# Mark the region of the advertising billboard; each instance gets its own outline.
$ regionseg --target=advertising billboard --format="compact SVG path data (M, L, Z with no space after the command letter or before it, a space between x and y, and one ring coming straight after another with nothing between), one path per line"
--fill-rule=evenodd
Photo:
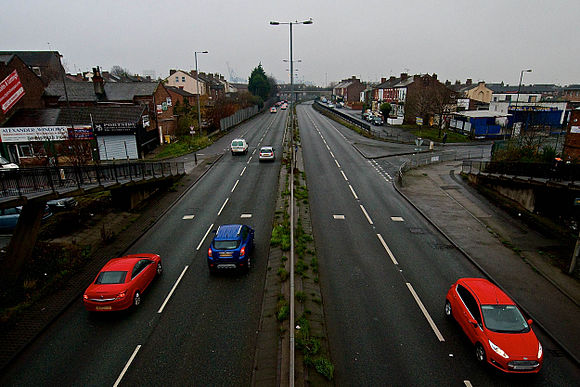
M10 75L0 82L0 105L2 109L3 113L5 113L11 108L24 96L25 92L23 87L20 81L18 74L15 69Z

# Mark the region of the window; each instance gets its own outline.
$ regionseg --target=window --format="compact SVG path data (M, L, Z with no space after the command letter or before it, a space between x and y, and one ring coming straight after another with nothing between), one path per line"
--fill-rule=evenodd
M19 150L19 156L22 157L31 157L33 156L33 152L32 148L30 144L21 144L18 146Z
M185 82L185 76L182 76L182 82Z
M178 83L179 82L179 78L177 75L175 78L175 82Z
M457 291L460 297L473 318L477 321L478 324L481 325L482 321L481 315L479 309L478 304L476 300L473 296L467 289L460 285L457 286Z
M139 260L135 265L132 272L132 276L131 279L133 279L145 269L148 265L152 263L152 261L148 260Z
M511 101L511 95L507 95L505 101Z
M101 272L97 278L95 282L95 284L120 284L125 282L125 279L127 272L123 271L111 271L107 272Z
M244 226L242 229L242 230L241 234L242 240L246 240L248 236L249 232L248 228Z

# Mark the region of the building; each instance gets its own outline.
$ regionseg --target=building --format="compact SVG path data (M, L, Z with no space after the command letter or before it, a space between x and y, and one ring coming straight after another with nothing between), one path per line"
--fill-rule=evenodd
M502 129L506 127L508 115L486 110L474 110L470 111L460 111L451 113L451 118L449 122L449 128L454 131L464 134L472 138L478 139L491 138L496 138L501 136L505 133Z
M17 55L11 54L0 54L0 125L19 109L26 108L37 108L44 107L44 102L42 98L44 91L44 85L40 77L27 66Z
M206 95L206 87L202 79L196 79L194 70L191 74L182 70L178 70L170 69L170 75L163 81L165 85L182 89L191 94L200 95Z
M472 79L467 79L465 84L461 84L460 81L456 81L453 85L448 81L445 82L445 85L452 90L457 93L457 110L472 110L487 109L488 106L492 98L493 91L487 87L484 81L480 81L476 84L473 83Z
M575 102L580 102L580 84L572 84L574 85L569 85L562 88L561 92L562 98L568 101Z
M353 103L360 102L360 96L361 92L365 90L366 86L358 79L354 75L349 79L345 79L340 82L333 88L332 95L333 100L345 102L347 104Z
M0 55L4 56L7 55L17 55L41 80L45 87L51 82L57 80L61 81L65 73L64 69L61 64L61 55L56 51L0 51Z
M577 162L580 162L580 109L577 108L571 111L564 144L564 153L566 157Z

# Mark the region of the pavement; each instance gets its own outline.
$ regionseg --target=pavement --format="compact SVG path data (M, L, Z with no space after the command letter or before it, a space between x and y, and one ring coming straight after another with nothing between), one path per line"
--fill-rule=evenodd
M548 252L561 247L561 242L536 231L497 207L467 183L460 176L462 161L447 161L407 171L401 185L395 185L397 190L486 276L498 285L519 304L526 314L563 348L576 364L580 364L580 337L577 333L580 327L580 268L569 276Z

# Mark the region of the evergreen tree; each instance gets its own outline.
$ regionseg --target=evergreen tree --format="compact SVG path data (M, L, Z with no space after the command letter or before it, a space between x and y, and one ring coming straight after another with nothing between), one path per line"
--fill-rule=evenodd
M252 94L261 97L264 101L269 97L271 89L271 85L265 72L262 67L261 62L258 67L254 68L249 79L248 85L248 89Z

